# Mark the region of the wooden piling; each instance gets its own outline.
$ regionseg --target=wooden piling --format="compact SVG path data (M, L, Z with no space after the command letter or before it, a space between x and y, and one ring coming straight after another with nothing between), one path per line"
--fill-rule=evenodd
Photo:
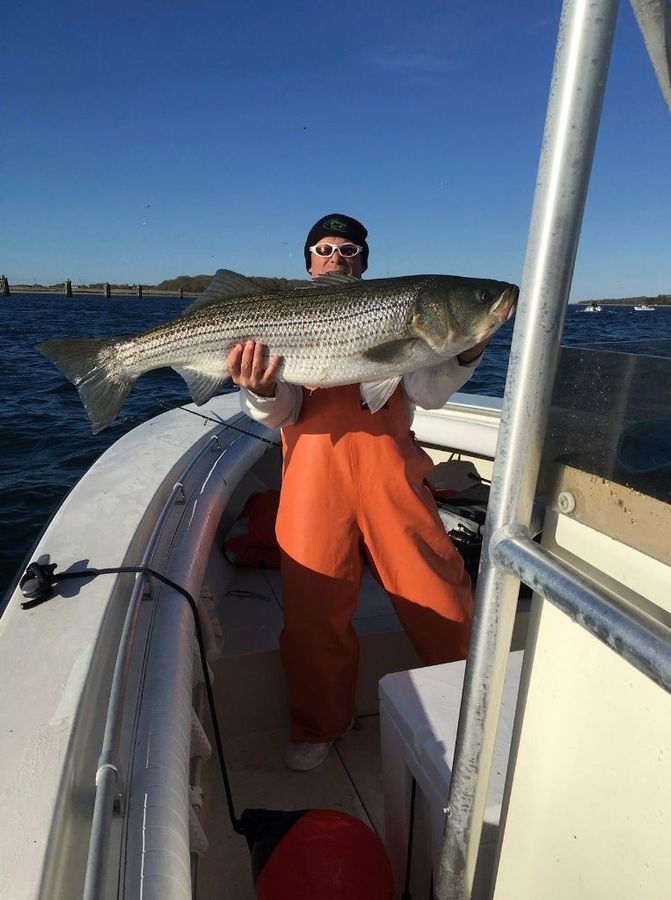
M181 286L179 289L179 299L183 299L183 289Z
M104 286L104 297L106 298L110 298L111 296L111 287L109 282L106 282Z
M142 298L143 296L142 289L142 285L140 284L138 284L137 291L137 296L138 298Z
M3 275L0 278L0 293L3 296L10 296L10 290L8 281L7 276Z
M64 286L64 293L66 298L72 298L72 285L70 279L66 279Z

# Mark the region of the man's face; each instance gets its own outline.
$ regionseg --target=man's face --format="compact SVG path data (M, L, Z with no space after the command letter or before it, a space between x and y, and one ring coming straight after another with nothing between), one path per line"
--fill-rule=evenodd
M309 271L312 278L317 278L323 275L334 274L340 274L360 278L362 274L363 262L363 254L359 253L356 257L344 258L336 249L330 257L321 257L311 251L310 258L311 263ZM317 244L330 244L334 245L347 244L352 244L353 242L341 236L329 236L320 239Z

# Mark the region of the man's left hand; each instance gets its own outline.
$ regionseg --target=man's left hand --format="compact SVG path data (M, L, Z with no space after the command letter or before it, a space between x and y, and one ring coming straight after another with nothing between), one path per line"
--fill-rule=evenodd
M490 338L487 339L477 344L470 348L459 353L457 358L462 365L469 365L476 361L481 356L489 342Z

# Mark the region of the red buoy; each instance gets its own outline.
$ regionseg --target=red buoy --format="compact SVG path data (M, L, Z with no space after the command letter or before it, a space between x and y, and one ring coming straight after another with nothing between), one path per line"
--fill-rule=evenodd
M280 838L276 829L272 851L266 842L265 851L258 854L252 853L253 871L258 900L364 900L392 900L393 888L391 866L383 844L370 827L357 818L342 812L326 809L315 809L291 814L283 814L287 829Z

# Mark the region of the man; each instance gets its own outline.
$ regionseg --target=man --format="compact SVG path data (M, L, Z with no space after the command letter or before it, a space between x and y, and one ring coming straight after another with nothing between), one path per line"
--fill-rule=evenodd
M425 665L465 658L473 605L470 583L461 558L446 535L425 479L433 463L416 443L410 427L413 404L436 409L467 381L484 349L484 343L432 368L407 374L383 409L372 415L362 400L359 384L316 390L276 380L281 358L274 357L264 366L264 346L250 341L230 349L227 369L240 389L241 408L253 419L282 429L283 477L276 531L282 554L281 570L285 626L280 639L280 650L289 690L291 737L286 756L287 766L300 772L314 768L325 760L335 739L345 734L353 721L359 645L352 625L365 560L386 590L406 632ZM322 217L309 231L304 250L307 270L313 279L332 274L361 278L368 265L367 231L359 221L340 213Z

